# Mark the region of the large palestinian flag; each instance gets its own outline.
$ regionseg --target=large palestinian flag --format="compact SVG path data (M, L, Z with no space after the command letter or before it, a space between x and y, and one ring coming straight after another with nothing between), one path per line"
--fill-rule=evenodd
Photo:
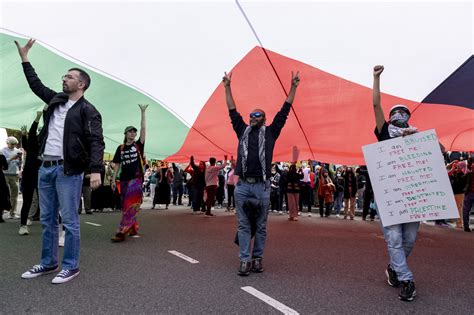
M24 43L30 37L38 40L30 53L30 59L45 85L57 90L61 88L61 76L71 67L83 67L91 74L92 84L85 96L102 112L106 150L111 153L123 139L123 128L128 125L139 126L138 103L148 103L146 154L148 158L186 162L192 154L198 159L236 155L237 142L228 117L221 80L224 71L233 71L232 87L239 111L246 120L253 108L265 108L269 124L286 97L292 71L300 71L301 81L292 111L275 148L274 160L291 160L296 149L300 158L345 164L363 164L361 146L375 141L371 94L373 64L384 64L386 69L382 76L383 107L387 111L394 104L405 104L413 110L412 123L422 130L435 128L447 150L474 150L473 75L473 7L472 3L428 2L379 3L375 2L248 2L244 1L194 2L71 1L48 2L2 0L2 16L0 34L0 128L17 128L30 124L43 104L30 91L23 76L14 40Z

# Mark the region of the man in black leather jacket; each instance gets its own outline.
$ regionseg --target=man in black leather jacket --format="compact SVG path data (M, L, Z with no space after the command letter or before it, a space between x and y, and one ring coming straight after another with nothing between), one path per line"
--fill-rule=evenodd
M51 282L55 284L63 283L71 280L79 274L80 239L80 222L77 210L79 205L84 171L89 166L91 170L91 176L90 180L92 189L99 187L101 183L100 172L103 166L104 140L103 142L101 115L84 97L84 93L90 85L90 76L80 68L72 68L62 78L63 91L58 93L43 85L28 60L28 53L35 41L30 39L23 48L15 41L20 55L25 76L32 91L49 106L44 115L44 126L39 137L40 146L39 155L42 161L40 166L38 186L43 233L41 263L22 274L22 278L28 279L55 272L59 269L58 260L58 215L61 210L62 223L66 232L62 269Z

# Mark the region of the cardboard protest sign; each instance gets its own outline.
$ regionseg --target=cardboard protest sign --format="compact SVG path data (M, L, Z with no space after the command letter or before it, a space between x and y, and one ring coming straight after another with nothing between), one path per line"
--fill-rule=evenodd
M363 151L380 217L384 226L417 221L458 218L458 211L436 134L434 130L429 130L404 137L400 137L364 146Z

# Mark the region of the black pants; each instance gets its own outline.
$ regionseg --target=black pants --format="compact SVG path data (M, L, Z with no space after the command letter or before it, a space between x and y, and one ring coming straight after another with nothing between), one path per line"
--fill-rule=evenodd
M235 186L233 185L227 185L228 204L228 208L232 207L235 208L235 199L234 194Z
M282 210L283 208L283 201L285 201L286 209L286 211L290 211L288 209L288 198L287 194L285 190L280 189L279 198L279 204Z
M192 203L194 213L195 212L201 211L200 210L204 212L206 209L205 210L205 205L203 200L203 196L205 187L193 186L193 198Z
M279 211L281 210L280 203L280 197L279 190L274 190L272 189L270 194L271 210L275 210Z
M205 190L206 190L207 195L206 204L206 214L210 214L212 206L214 206L217 190L217 185L209 185L211 186L207 186Z
M181 183L182 184L173 185L173 205L176 205L177 200L178 201L178 205L182 205L183 188L183 184Z
M301 183L301 189L299 201L299 210L301 213L303 209L303 205L306 204L308 208L308 213L311 213L311 205L309 193L310 193L310 188L309 183Z
M34 193L37 186L38 178L38 174L36 170L36 175L31 173L23 174L22 185L22 192L23 202L21 210L21 218L20 225L26 225L30 208L32 203Z
M372 189L368 189L366 188L364 192L363 212L362 217L364 219L366 218L370 210L370 218L373 219L374 219L376 214L376 210L374 209L370 209L370 204L374 197L374 194Z
M216 194L217 205L222 206L224 201L225 195L225 193L224 186L218 186Z
M320 215L321 217L325 216L329 216L331 213L332 203L325 203L324 201L324 197L318 195L319 203L319 209ZM324 210L325 207L325 212Z

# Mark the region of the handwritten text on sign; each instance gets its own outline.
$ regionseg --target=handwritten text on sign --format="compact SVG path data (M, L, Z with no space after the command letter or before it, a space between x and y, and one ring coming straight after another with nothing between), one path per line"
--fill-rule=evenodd
M363 151L379 212L384 226L417 221L457 218L458 213L454 197L441 152L435 130L430 130L405 137L400 137L364 146Z

